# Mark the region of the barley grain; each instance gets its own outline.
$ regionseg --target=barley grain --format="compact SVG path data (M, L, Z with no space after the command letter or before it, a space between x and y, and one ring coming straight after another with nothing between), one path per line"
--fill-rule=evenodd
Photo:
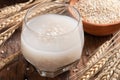
M113 75L116 75L115 72L117 66L120 62L119 60L120 58L120 52L119 51L120 49L116 49L111 53L115 54L109 58L105 66L101 72L95 80L102 80L107 79L105 80L110 80L110 78L113 78ZM107 77L108 76L110 77ZM114 78L115 78L115 77L114 76Z
M95 53L89 60L86 65L86 66L90 66L94 64L96 61L97 63L97 60L105 53L103 53L109 45L110 43L111 42L107 41L99 47L94 53Z
M0 26L0 30L2 30L2 29L10 26L14 26L13 25L22 21L24 17L26 12L27 12L27 10L23 10L25 11L22 11L16 14L15 15L3 20L2 22L1 20Z
M51 0L29 0L29 1L25 3L21 3L14 5L5 7L1 9L0 10L0 18L5 18L10 16L16 13L18 13L23 10L25 10L39 3L43 3L53 1Z
M10 17L8 17L8 18L1 21L1 23L0 23L0 30L2 30L4 28L11 26L19 22L22 22L25 15L26 14L27 10L20 11L19 13L17 13ZM45 12L52 13L52 12L55 13L55 12L59 12L60 11L61 13L62 9L64 10L65 9L59 6L62 6L62 4L53 4L52 2L51 5L44 5L45 6L39 9L39 10L34 11L34 13L31 14L31 15L29 16L29 18L35 17L34 16L37 16L38 14L44 14ZM37 0L33 3L29 5L27 7L30 7L30 6L34 5L40 2L40 3L48 2L52 0L44 0L44 1L42 1L41 0L39 1L39 0ZM41 2L40 1L41 1ZM56 10L55 10L56 9Z
M84 68L80 71L77 72L77 73L70 77L71 80L75 79L76 80L94 80L90 78L94 77L95 77L95 76L98 72L102 70L104 71L106 71L102 69L107 69L108 72L105 73L103 77L102 75L102 79L106 79L105 80L112 78L111 77L115 79L119 80L120 76L120 65L119 60L120 62L119 58L120 60L120 43L115 43L118 42L120 38L119 33L120 35L120 31L118 31L110 40L105 43L99 48L97 50L95 54L96 55L93 55L88 63L85 68ZM108 66L110 65L113 65L109 67ZM99 53L97 53L98 50ZM107 68L104 67L107 66ZM116 74L118 73L119 71L119 74ZM75 77L76 75L77 77L77 78ZM109 65L108 64L109 61ZM99 80L101 80L100 78ZM112 58L114 59L111 59ZM92 59L94 60L91 60ZM97 61L94 61L95 60ZM116 62L117 61L119 62ZM113 70L110 70L111 69ZM77 79L78 78L80 79Z
M55 0L55 2L60 2L67 3L71 0Z
M17 24L13 26L5 31L1 33L0 34L0 47L1 45L2 44L15 32L15 31L20 25L22 23L17 23Z
M64 4L58 4L50 3L52 4L48 4L44 5L40 8L36 10L34 10L34 12L27 17L30 19L41 14L50 13L59 13L63 11L64 9ZM44 6L44 7L43 8L43 6Z
M28 2L16 4L17 5L8 6L1 9L0 10L0 18L4 18L9 16L17 12L18 12L24 8L24 7L32 2L33 2L33 0L29 0Z
M76 6L79 10L84 21L85 21L98 24L102 24L115 23L120 21L120 0L79 0L78 3L75 4L75 8Z

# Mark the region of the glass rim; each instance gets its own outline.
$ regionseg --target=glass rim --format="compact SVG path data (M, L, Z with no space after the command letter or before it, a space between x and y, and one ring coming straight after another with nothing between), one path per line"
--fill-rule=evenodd
M42 3L38 3L37 5L33 6L27 10L27 11L24 18L23 23L27 29L34 33L39 35L40 36L48 36L50 35L46 35L40 34L40 33L35 31L30 28L27 24L28 21L27 20L28 15L30 12L31 11L35 8L37 7L41 4L41 5L44 4L52 3L57 4L62 4L66 7L72 7L77 13L79 17L77 21L77 23L73 29L69 31L62 34L54 35L53 36L53 37L62 36L66 35L76 30L79 26L81 19L80 12L76 9L78 8L74 8L76 7L70 5L70 4L63 3L53 2L48 2L44 3L40 4ZM68 10L71 15L73 14L69 11L71 10ZM72 18L75 16L71 17ZM75 17L74 19L76 20ZM43 13L42 15L44 15ZM49 13L48 12L48 14L49 14ZM50 12L50 14L51 14L51 13Z

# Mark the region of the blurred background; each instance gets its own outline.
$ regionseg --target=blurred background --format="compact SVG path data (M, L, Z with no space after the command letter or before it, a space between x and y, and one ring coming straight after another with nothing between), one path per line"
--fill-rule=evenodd
M28 1L29 0L0 0L0 8L10 5L18 3L20 3Z

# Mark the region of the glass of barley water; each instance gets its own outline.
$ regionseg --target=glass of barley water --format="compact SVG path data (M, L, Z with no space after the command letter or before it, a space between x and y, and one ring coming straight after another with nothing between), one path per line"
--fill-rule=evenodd
M29 9L27 13L26 14L23 24L23 26L21 36L21 48L23 55L27 61L31 63L34 66L41 76L48 77L54 77L64 72L69 70L77 65L81 56L82 51L84 42L84 37L83 28L80 15L76 8L73 7L67 4L48 2L50 3L38 4Z

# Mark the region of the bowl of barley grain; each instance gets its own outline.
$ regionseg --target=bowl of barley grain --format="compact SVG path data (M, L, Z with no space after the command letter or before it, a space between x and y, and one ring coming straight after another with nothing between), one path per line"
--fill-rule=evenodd
M77 8L79 11L81 15L84 29L84 31L90 34L98 36L104 36L109 35L114 33L120 29L120 0L71 0L70 2L70 6L71 5Z

